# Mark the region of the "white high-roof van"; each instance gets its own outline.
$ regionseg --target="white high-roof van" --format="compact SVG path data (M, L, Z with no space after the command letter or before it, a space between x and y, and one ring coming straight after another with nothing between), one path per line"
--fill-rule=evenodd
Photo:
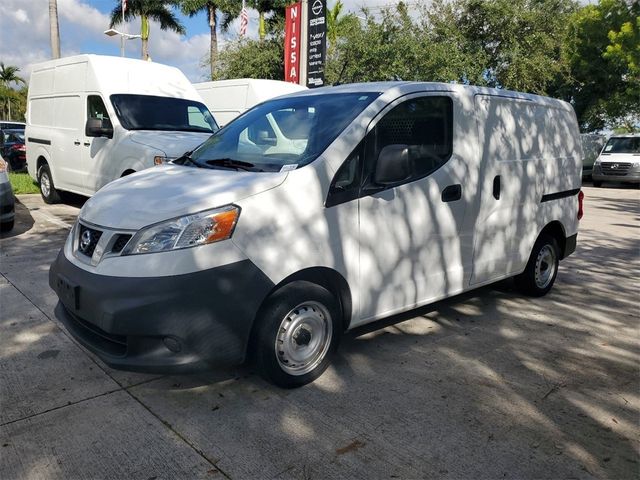
M39 182L43 198L49 204L59 200L58 189L90 196L110 181L181 155L202 143L218 128L212 116L187 78L176 68L146 61L95 55L80 55L45 62L34 66L29 84L26 133L27 160L29 175Z
M193 84L207 106L222 127L248 109L262 102L275 97L304 90L308 88L297 84L277 80L243 78L237 79L203 82Z
M252 357L265 377L282 387L300 386L318 377L327 366L344 331L512 276L527 294L546 295L556 279L559 261L574 251L582 209L580 136L574 111L567 102L500 90L436 83L392 82L348 85L301 92L261 103L213 135L206 143L169 165L160 166L110 183L84 205L64 247L50 269L50 284L61 299L55 312L71 333L112 367L144 371L188 370L221 362L238 363Z

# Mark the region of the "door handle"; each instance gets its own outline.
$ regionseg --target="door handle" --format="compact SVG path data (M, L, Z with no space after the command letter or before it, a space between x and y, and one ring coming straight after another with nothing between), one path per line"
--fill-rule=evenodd
M453 185L449 185L442 191L441 198L443 202L450 202L460 200L462 191L460 183Z
M500 200L501 184L501 179L500 175L498 175L494 177L493 184L493 196L496 200Z
M90 142L84 142L84 146L90 146Z
M81 142L79 141L74 141L74 145L79 146Z

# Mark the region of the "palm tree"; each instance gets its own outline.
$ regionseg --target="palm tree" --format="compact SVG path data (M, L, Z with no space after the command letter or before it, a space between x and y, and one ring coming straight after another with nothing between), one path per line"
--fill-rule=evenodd
M231 0L182 0L181 9L184 14L192 17L206 10L208 24L210 29L210 62L211 76L213 79L218 55L217 34L217 12L223 12L221 27L222 31L226 31L233 20L239 16L241 6L240 2Z
M49 8L50 30L50 38L52 53L52 58L56 59L60 57L60 39L58 18L57 5L57 0L49 0Z
M141 19L142 58L145 60L150 60L148 42L150 31L149 20L157 21L160 25L161 30L171 30L179 34L183 35L185 31L184 27L179 21L169 7L177 6L180 2L179 0L128 0L126 9L124 13L124 20L129 21L137 17ZM117 0L117 6L112 10L110 26L112 28L122 22L121 0Z
M5 66L4 62L0 62L0 85L8 92L14 93L10 87L11 83L20 84L18 83L26 84L25 80L17 75L21 68L14 66ZM8 111L8 119L11 120L11 99L13 95L5 95L6 100L5 105Z
M270 27L273 27L277 23L278 19L284 19L286 6L291 2L288 0L255 0L253 1L255 9L259 12L259 28L258 30L260 42L265 39L267 31L267 27L265 18L265 14L271 12L275 13L270 20Z
M339 38L344 35L345 31L351 26L354 26L358 24L357 18L354 14L340 15L344 6L342 2L338 0L332 9L327 10L326 21L327 19L327 38L330 48L334 46Z

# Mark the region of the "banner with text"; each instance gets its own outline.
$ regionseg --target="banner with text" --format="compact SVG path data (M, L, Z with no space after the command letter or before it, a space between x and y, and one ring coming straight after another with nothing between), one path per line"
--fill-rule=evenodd
M324 73L325 67L327 45L326 40L327 27L326 18L326 0L308 0L307 59L307 86L311 88L323 86L325 83L325 77Z
M300 67L301 19L302 14L301 9L301 2L286 7L285 28L285 81L293 83L299 83Z

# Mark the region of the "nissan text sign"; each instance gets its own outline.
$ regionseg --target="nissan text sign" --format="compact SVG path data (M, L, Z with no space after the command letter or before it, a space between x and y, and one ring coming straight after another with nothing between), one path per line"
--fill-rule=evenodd
M299 2L286 7L285 30L285 81L293 83L299 83L300 79L300 58L301 28L301 17L302 11L300 2Z

